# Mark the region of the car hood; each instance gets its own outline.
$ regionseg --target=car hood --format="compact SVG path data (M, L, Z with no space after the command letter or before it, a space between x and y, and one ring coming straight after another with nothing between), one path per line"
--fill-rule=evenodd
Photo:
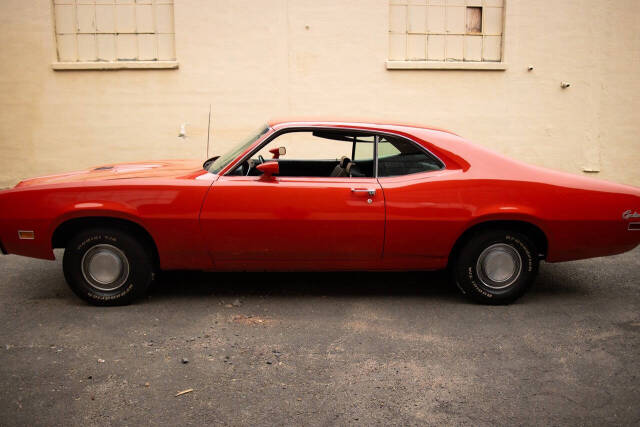
M22 181L15 187L22 187L77 182L114 180L140 178L159 178L192 179L200 175L207 173L202 167L201 161L197 160L161 160L157 161L124 163L105 165L79 171L33 178Z

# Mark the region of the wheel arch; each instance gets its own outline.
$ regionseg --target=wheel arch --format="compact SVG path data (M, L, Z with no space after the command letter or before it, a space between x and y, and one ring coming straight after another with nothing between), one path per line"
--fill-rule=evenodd
M547 235L540 227L526 220L487 220L473 225L466 229L457 239L450 253L448 261L449 266L466 242L470 240L475 235L486 230L506 229L523 233L532 239L540 256L540 259L546 259L549 244Z
M65 248L72 237L79 232L91 228L115 228L126 231L143 241L147 247L151 248L154 264L159 266L159 254L156 242L146 228L140 224L132 220L106 216L85 216L69 219L59 224L52 233L51 244L52 249L59 248Z

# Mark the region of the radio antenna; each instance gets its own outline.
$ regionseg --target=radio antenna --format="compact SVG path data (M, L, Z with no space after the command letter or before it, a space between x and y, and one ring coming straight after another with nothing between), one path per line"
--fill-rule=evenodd
M211 118L211 105L210 103L209 108L208 124L207 143L206 150L206 154L205 158L208 159L209 157L209 150L210 138Z

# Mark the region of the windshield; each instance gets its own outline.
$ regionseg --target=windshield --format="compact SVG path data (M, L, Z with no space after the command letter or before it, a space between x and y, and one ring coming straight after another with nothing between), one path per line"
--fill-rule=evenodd
M249 147L270 129L267 125L258 132L247 141L237 145L227 152L219 157L209 165L208 170L211 173L216 174L220 172L221 170Z

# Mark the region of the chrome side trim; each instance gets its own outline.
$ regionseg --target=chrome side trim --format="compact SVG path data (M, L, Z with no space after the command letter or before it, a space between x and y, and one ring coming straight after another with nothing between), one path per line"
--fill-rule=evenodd
M629 231L640 231L640 222L631 222L633 223L629 223L628 230Z

